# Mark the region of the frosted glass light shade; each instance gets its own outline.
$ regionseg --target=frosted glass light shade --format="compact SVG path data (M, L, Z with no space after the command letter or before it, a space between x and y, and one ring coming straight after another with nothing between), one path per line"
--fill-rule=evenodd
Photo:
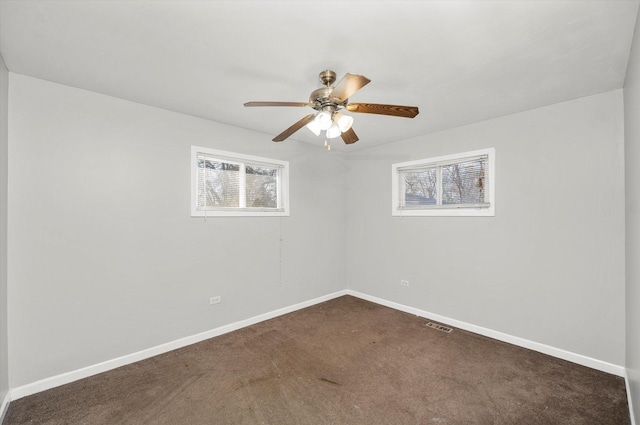
M337 124L335 123L333 123L327 131L326 134L327 137L331 139L331 138L335 138L341 135L341 132Z
M351 127L353 123L353 117L340 113L336 113L334 116L334 120L341 132L345 132L349 130Z
M317 117L316 118L307 124L306 127L311 131L317 136L319 136L321 131L321 130Z
M315 121L317 121L319 126L320 130L327 130L331 127L332 123L332 116L330 112L324 111L319 113L316 117Z

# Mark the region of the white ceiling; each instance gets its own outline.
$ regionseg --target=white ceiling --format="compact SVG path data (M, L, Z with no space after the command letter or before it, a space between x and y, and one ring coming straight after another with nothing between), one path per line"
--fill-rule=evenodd
M351 97L350 101L418 106L421 113L413 119L354 113L354 128L361 141L342 149L351 150L404 139L486 119L623 87L639 1L325 1L61 1L1 0L0 5L0 50L10 71L266 133L264 143L310 112L307 108L243 108L243 103L252 100L307 102L310 92L321 85L316 75L324 69L333 69L340 79L346 72L368 76L372 82ZM300 141L322 144L322 140L303 128L284 144Z

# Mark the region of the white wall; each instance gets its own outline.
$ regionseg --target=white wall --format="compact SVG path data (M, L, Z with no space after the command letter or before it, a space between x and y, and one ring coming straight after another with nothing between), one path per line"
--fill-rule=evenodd
M344 164L340 155L297 142L272 143L269 136L15 74L10 74L9 182L9 248L8 259L10 388L13 388L327 294L345 288ZM290 161L291 217L190 218L190 145L197 145ZM209 296L222 295L222 304L209 306Z
M272 144L269 136L10 73L9 127L9 240L8 265L10 387L13 388L347 288L618 365L624 365L624 198L622 90L615 91L344 155L299 143ZM189 148L192 144L291 161L291 218L189 218ZM494 146L497 151L497 217L391 217L390 182L391 163ZM224 303L213 307L207 304L211 295L221 295ZM408 289L399 285L400 278L411 281ZM278 260L282 234L282 269Z
M359 151L347 156L347 280L348 288L412 307L558 348L619 366L624 366L625 289L624 284L624 180L622 91L618 90L465 126L405 141ZM391 217L391 163L456 153L490 147L496 147L496 217ZM400 279L409 280L409 287L400 286ZM429 111L421 111L422 119L428 119Z
M8 351L7 328L7 216L8 182L7 174L8 162L8 72L3 59L0 55L0 422L2 419L2 404L8 393L9 386L8 377Z
M626 364L630 393L629 397L632 401L634 410L635 421L640 424L640 168L640 29L636 27L624 89L625 142L626 198Z

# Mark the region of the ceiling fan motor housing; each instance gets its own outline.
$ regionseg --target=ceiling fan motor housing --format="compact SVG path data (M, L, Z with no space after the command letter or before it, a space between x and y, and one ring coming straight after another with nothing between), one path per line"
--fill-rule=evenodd
M339 103L339 99L332 97L333 87L324 87L313 91L309 98L309 102L313 104L312 108L318 111L324 110L328 107L332 107L333 110L346 106L347 100Z

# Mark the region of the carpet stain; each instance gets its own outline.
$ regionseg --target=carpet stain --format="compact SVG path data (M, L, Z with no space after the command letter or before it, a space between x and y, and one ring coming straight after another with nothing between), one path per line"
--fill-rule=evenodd
M339 386L343 385L339 383L328 379L326 378L321 377L319 380L332 384Z

